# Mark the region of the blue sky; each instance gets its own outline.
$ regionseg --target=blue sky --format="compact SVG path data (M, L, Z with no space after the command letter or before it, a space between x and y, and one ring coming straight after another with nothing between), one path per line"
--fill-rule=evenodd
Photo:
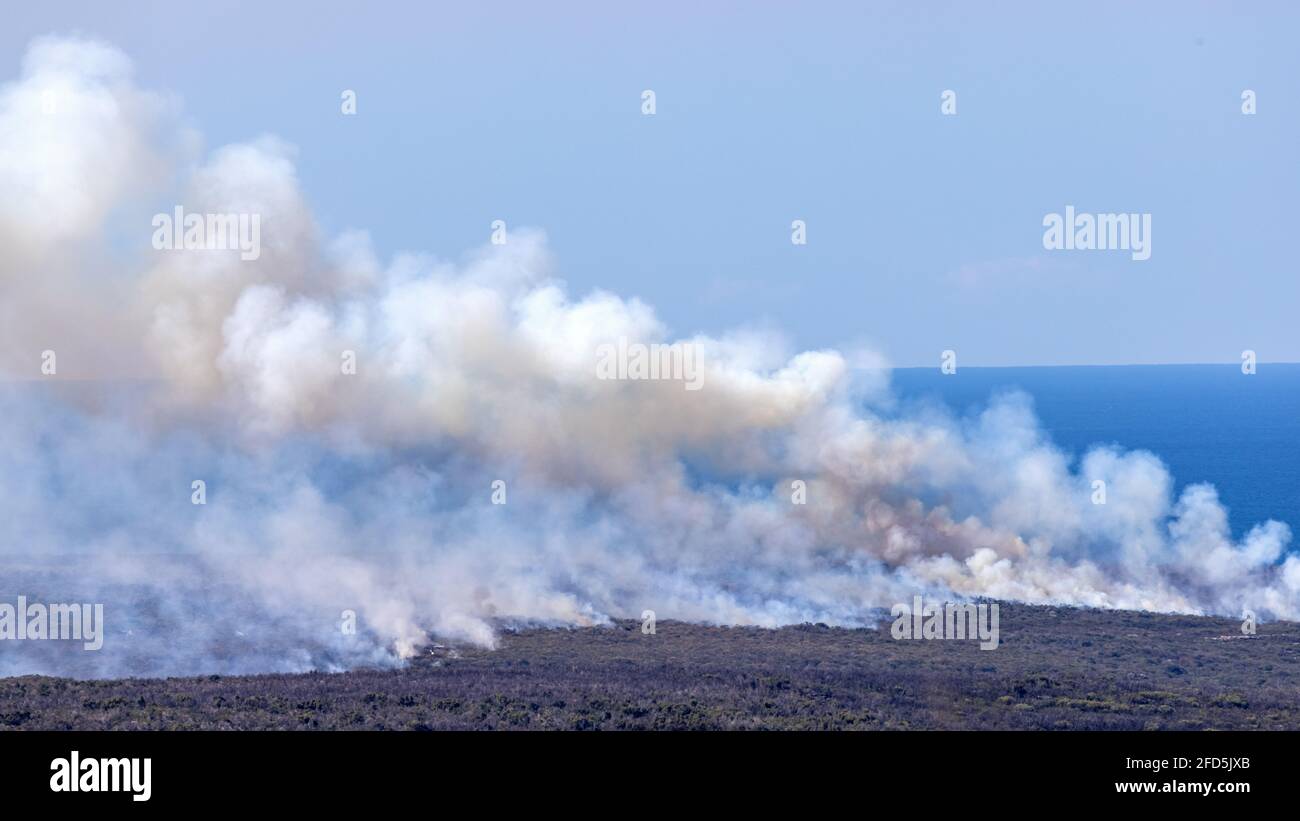
M782 329L797 348L868 344L899 365L937 365L942 349L955 349L962 365L1236 362L1247 347L1265 361L1300 361L1294 196L1300 189L1300 7L1290 3L1098 3L1044 8L1032 3L564 3L560 4L270 3L124 3L23 4L7 9L0 44L5 78L15 77L27 41L40 34L81 32L105 38L133 56L142 85L174 92L213 147L271 132L297 145L301 179L326 230L365 228L381 251L421 250L452 258L487 240L493 219L546 230L562 276L578 294L600 286L650 301L676 334L747 326ZM1042 218L1069 205L1085 211L1151 213L1154 253L1142 263L1123 252L1044 251ZM342 89L358 92L356 117L338 112ZM790 244L792 219L807 220L808 245ZM940 115L942 90L957 91L958 115ZM641 115L641 90L657 92L657 114ZM1241 114L1242 90L1257 92L1258 114Z

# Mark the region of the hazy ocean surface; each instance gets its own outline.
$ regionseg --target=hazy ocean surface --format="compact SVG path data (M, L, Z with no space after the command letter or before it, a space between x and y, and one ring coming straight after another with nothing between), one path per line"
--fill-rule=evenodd
M892 379L896 390L903 399L938 399L958 413L978 412L997 391L1020 390L1031 396L1040 422L1056 445L1078 460L1091 445L1113 443L1127 449L1146 449L1157 455L1169 467L1179 493L1187 484L1210 482L1229 511L1233 534L1240 536L1253 525L1271 518L1287 523L1293 532L1292 552L1300 539L1300 371L1300 364L1260 364L1255 375L1243 375L1239 365L1186 365L987 368L959 367L955 374L945 375L936 368L895 370Z

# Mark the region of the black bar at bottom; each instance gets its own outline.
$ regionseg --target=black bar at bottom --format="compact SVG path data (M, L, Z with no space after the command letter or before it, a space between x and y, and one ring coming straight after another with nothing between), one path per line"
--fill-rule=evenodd
M1052 806L1125 806L1134 803L1199 801L1216 808L1240 808L1243 801L1290 799L1295 781L1293 762L1300 733L1054 733L934 732L894 733L305 733L172 732L166 733L0 732L0 786L6 801L19 798L50 807L148 809L156 807L218 809L276 807L336 809L342 804L397 808L422 796L448 811L447 801L477 795L491 803L565 800L598 812L626 804L631 790L638 808L662 802L665 808L705 800L761 799L784 795L818 800L837 793L865 801L886 794L917 805L974 809L989 799L1051 801ZM117 791L84 792L80 785L109 787L135 777ZM144 759L148 759L148 800L135 800L143 794ZM74 754L81 781L70 789Z

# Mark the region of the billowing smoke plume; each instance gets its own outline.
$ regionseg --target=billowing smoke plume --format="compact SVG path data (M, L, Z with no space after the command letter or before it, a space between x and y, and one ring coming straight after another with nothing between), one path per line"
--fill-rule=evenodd
M412 255L381 262L363 233L321 238L296 180L291 148L269 137L207 151L180 122L175 102L134 86L129 59L109 46L84 40L42 39L30 46L20 78L0 91L0 601L103 602L107 629L102 651L88 653L59 642L0 642L0 674L39 672L101 675L325 669L399 662L431 634L490 645L502 620L588 625L653 609L660 618L774 626L792 622L871 623L875 609L924 593L1130 608L1300 619L1300 558L1287 555L1288 527L1268 521L1235 543L1213 488L1192 485L1175 501L1167 470L1151 453L1096 449L1077 468L1043 436L1025 397L1000 398L976 419L899 411L877 360L822 350L791 355L780 340L754 334L673 340L648 305L600 291L575 299L557 279L542 234L519 230L456 263ZM253 261L234 250L155 250L151 218L181 205L186 213L259 215L261 252ZM694 345L703 388L687 391L682 381L596 379L600 351L629 342ZM1092 504L1092 480L1107 481L1107 504ZM342 611L356 611L356 634L341 629ZM206 505L193 505L194 480L205 482ZM55 374L42 374L46 351L58 356Z

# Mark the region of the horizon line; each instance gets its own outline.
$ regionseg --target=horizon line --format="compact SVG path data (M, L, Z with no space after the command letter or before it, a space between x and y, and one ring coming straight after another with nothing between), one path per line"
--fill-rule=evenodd
M1092 368L1127 367L1240 367L1241 362L1188 362L1184 363L1095 363L1073 364L1041 364L975 365L961 364L958 369L1057 368ZM926 370L937 369L939 365L901 365L882 368L889 370ZM1299 361L1257 361L1256 367L1267 365L1300 365Z

